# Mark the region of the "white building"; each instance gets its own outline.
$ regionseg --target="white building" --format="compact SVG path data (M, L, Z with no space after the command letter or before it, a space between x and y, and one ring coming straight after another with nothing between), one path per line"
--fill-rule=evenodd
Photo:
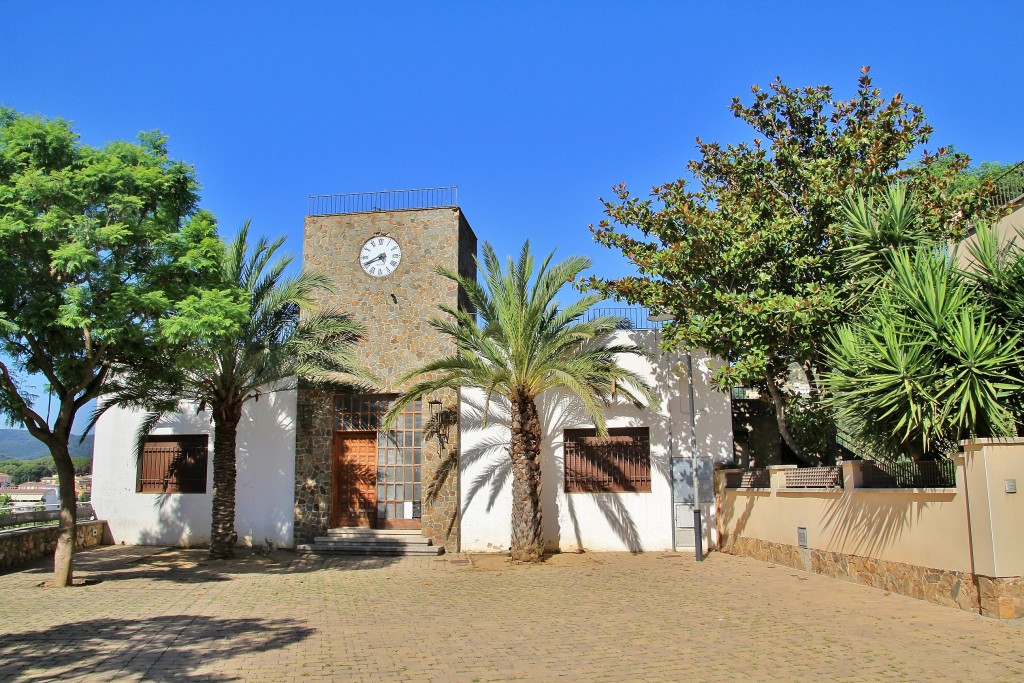
M456 284L438 273L439 264L469 279L476 278L477 239L457 203L454 188L311 198L303 249L303 265L331 277L336 287L321 302L354 315L367 332L356 351L356 360L379 378L379 394L356 397L336 396L310 388L278 393L248 405L238 432L236 526L240 543L272 543L285 547L326 543L332 528L358 526L423 537L447 550L504 550L509 547L510 491L506 451L508 431L498 414L483 428L478 392L442 392L408 407L393 430L380 430L381 417L401 390L403 373L455 350L452 340L427 324L441 304L465 310L469 302ZM663 354L657 349L658 329L621 332L650 350L653 360L623 359L658 388L663 403L657 412L619 404L608 407L609 439L601 441L584 431L591 426L577 405L566 397L545 395L541 407L546 431L542 459L544 533L549 549L662 550L692 545L695 492L704 512L705 543L710 542L713 462L732 461L730 398L708 386L712 362L685 354ZM211 515L211 426L208 414L195 415L186 405L182 413L159 425L139 461L131 445L140 417L123 411L107 412L96 427L92 502L98 518L107 520L115 542L184 545L208 543ZM446 435L438 432L441 416L455 424ZM658 327L643 316L638 327Z
M544 531L548 549L653 551L692 546L694 481L699 481L705 546L714 541L714 511L711 475L713 464L731 461L731 405L728 395L709 386L714 361L695 353L691 365L687 354L663 354L656 347L659 331L620 332L652 350L652 361L628 356L623 361L656 385L662 404L657 413L621 403L608 407L605 419L613 437L622 427L645 430L650 455L640 463L637 492L570 492L574 482L566 480L566 431L593 427L577 404L564 396L544 396L539 407L545 426L542 466ZM208 414L187 410L162 423L153 431L157 448L175 435L198 439L202 472L200 485L181 493L174 481L148 482L145 459L136 462L132 444L141 416L115 409L104 415L97 426L93 481L93 506L99 519L107 520L115 543L185 546L209 543L212 493L212 425ZM241 544L252 545L269 540L279 547L294 547L295 391L273 393L256 403L248 402L238 433L238 474L236 496L236 526ZM511 484L506 447L508 442L507 411L500 403L492 403L487 427L481 425L481 392L470 390L462 393L459 467L460 549L466 551L505 551L510 545ZM691 380L696 411L690 410Z
M56 505L59 501L59 495L56 487L42 486L22 486L4 489L2 494L10 498L10 507L12 512L29 512L35 510L40 506Z

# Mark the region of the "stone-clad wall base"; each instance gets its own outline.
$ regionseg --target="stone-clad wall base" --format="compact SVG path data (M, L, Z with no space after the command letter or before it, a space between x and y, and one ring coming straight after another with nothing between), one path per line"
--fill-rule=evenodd
M17 529L0 533L0 570L19 566L30 561L52 554L55 550L59 529L57 525ZM106 521L92 521L78 522L76 530L76 549L95 547L101 544L106 530Z
M1001 619L1017 619L1024 618L1024 577L993 578L978 575L978 581L981 597L982 614Z
M1024 618L1024 577L1003 578L977 577L969 573L938 569L814 549L803 549L796 546L750 538L739 537L730 539L722 550L731 554L749 557L819 574L855 582L938 604L1003 619Z

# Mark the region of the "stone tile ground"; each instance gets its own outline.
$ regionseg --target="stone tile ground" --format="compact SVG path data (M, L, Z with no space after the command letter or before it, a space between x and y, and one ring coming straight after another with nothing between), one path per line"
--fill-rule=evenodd
M744 558L713 553L702 565L681 554L592 554L556 556L543 566L511 566L502 558L488 556L354 560L298 558L287 553L207 563L202 551L169 551L152 548L105 547L78 555L79 575L99 582L66 591L36 587L48 574L44 565L0 576L5 616L0 622L0 681L128 681L151 680L255 681L469 681L516 680L656 681L811 680L872 681L930 680L1015 681L1024 679L1024 626L1018 622L1002 622L857 585Z

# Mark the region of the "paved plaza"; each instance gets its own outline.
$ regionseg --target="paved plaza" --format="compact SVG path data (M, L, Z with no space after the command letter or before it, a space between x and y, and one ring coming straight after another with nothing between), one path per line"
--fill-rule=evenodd
M393 559L313 559L280 551L268 557L253 555L230 561L206 562L204 551L106 546L78 554L78 576L94 583L64 591L38 587L49 576L46 564L0 575L5 607L0 627L0 681L126 681L149 680L253 681L491 681L503 680L662 681L805 680L878 681L927 680L1024 681L1024 624L1002 622L857 585L744 558L715 554L699 565L690 556L665 553L556 555L542 566L514 566L501 557L458 555Z

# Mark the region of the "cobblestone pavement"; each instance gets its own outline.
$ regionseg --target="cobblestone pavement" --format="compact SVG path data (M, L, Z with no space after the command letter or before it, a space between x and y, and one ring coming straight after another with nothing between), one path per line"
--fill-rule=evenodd
M700 565L687 555L559 554L541 566L514 566L495 556L457 556L392 559L308 559L283 552L208 563L203 552L108 546L77 555L78 576L96 583L63 591L38 587L49 574L45 565L0 575L0 592L6 605L0 625L0 681L100 681L177 680L232 681L490 681L494 680L675 681L788 680L896 681L903 680L1024 681L1024 624L1002 622L857 585L744 558L713 554Z

